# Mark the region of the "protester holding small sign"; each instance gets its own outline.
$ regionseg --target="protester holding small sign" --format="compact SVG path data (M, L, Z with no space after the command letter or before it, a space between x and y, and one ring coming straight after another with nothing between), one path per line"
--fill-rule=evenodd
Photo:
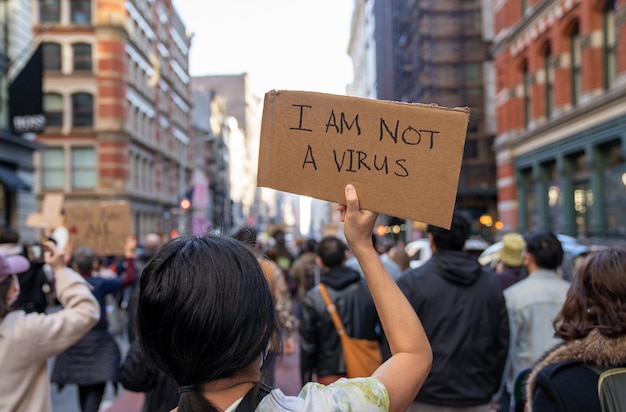
M105 310L105 295L118 292L133 282L136 275L134 261L137 242L135 236L129 236L124 247L124 254L126 261L126 275L120 278L114 278L110 279L93 276L93 267L97 257L92 248L82 246L76 249L72 256L72 265L87 281L92 287L92 293L101 305L100 321L80 340L57 357L51 378L52 382L57 384L61 388L67 384L78 384L79 401L82 412L97 412L104 394L106 383L110 381L116 384L121 355L118 345L110 332Z
M141 275L138 314L138 335L145 354L177 382L181 396L177 412L253 410L260 411L405 411L421 388L432 365L432 354L428 339L414 310L385 269L372 245L371 237L377 214L360 209L356 191L352 185L346 185L344 205L338 206L347 241L362 267L393 355L369 377L340 380L327 386L317 383L307 383L297 397L284 395L281 390L268 388L261 384L262 370L266 367L268 348L275 343L279 333L269 286L254 254L238 241L224 237L178 237L164 245L146 267Z
M6 257L0 253L0 377L0 411L25 412L39 411L44 412L51 412L50 394L47 364L48 358L57 355L82 337L98 321L100 314L98 303L90 291L87 282L65 265L63 252L51 242L47 242L47 251L44 255L46 263L50 265L54 274L58 300L64 308L51 314L27 313L21 310L12 310L12 305L16 300L20 292L17 274L28 270L29 264L27 259L19 255Z

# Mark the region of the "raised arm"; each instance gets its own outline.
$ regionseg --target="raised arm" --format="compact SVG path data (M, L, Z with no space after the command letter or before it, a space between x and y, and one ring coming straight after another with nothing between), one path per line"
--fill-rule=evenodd
M427 377L432 363L432 354L430 344L420 321L411 305L383 266L372 244L371 236L377 217L377 213L361 210L355 188L348 184L345 189L346 205L340 205L341 220L344 224L344 231L346 238L364 273L386 336L389 342L392 356L375 371L373 376L381 380L388 392L390 401L390 411L406 411L417 394Z

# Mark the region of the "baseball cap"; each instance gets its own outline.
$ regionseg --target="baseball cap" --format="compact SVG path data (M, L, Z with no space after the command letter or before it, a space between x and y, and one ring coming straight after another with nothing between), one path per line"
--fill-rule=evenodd
M4 281L8 277L13 274L18 274L24 272L30 268L30 262L24 257L20 255L6 256L0 253L0 282Z

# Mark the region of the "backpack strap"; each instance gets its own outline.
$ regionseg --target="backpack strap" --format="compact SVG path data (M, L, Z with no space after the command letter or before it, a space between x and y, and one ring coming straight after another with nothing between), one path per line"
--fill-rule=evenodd
M254 412L262 399L272 391L272 388L264 383L258 381L253 388L248 391L238 406L235 410L235 412Z

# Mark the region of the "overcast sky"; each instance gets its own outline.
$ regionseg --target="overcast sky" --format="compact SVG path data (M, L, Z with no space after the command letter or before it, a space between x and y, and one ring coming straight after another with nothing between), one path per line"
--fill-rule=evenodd
M347 52L354 0L174 0L174 4L189 31L194 33L190 55L190 72L192 76L248 73L253 92L261 98L266 91L275 89L317 91L345 95L345 86L352 81L352 64Z

